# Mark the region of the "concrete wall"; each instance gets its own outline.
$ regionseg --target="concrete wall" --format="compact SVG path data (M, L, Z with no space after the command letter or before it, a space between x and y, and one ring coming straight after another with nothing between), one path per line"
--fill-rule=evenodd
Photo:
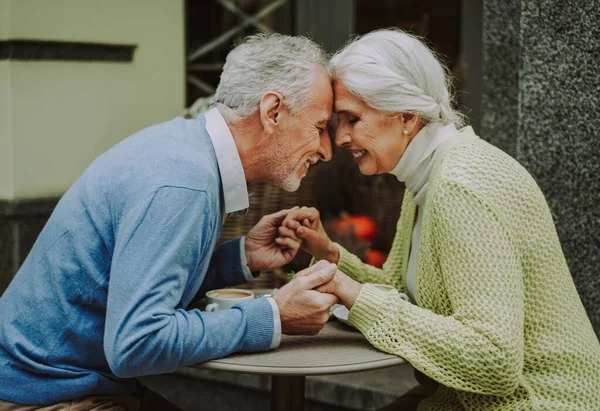
M597 67L600 60L600 0L578 1L540 0L535 2L514 0L487 0L484 4L483 53L484 61L484 79L482 136L514 156L535 178L548 200L566 258L583 303L598 335L600 335L600 150L598 140L600 136L600 72Z
M180 113L184 105L184 27L183 0L105 0L101 1L77 0L0 0L0 38L90 42L137 45L132 63L44 61L0 61L0 199L20 199L61 195L75 180L95 157L125 137L146 126L172 118Z

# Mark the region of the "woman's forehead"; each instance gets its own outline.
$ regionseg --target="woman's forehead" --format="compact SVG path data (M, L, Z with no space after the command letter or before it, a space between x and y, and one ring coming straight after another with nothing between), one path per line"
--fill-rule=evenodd
M337 78L334 82L334 111L339 114L347 112L355 112L361 110L365 104L356 96L347 90L344 84Z

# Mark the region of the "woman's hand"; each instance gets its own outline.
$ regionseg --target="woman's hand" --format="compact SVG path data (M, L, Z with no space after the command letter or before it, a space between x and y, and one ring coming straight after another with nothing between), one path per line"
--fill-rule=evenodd
M288 263L294 258L300 247L301 240L295 240L292 238L277 238L277 232L284 219L290 210L282 210L276 213L262 217L260 221L253 227L247 235L245 241L245 249L247 264L251 271L256 271L269 270L280 267Z
M310 207L293 208L288 214L279 228L278 233L282 238L277 239L278 244L283 245L286 238L291 238L302 243L302 249L310 254L318 260L326 260L332 263L337 263L339 259L339 250L328 236L321 221L319 211L315 208Z
M351 309L362 289L363 285L349 277L340 270L336 270L335 274L331 280L315 288L315 290L321 292L321 293L334 294L346 308ZM296 277L300 277L310 274L302 271L296 274ZM325 263L323 260L314 265L321 265Z
M330 293L336 295L342 304L350 311L362 289L363 285L349 277L341 271L337 270L332 280L316 288L315 290L325 293Z

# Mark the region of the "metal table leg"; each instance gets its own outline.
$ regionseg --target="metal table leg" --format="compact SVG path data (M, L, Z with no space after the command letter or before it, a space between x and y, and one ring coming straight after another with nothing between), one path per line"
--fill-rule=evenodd
M272 376L271 393L271 411L304 411L305 385L305 376Z

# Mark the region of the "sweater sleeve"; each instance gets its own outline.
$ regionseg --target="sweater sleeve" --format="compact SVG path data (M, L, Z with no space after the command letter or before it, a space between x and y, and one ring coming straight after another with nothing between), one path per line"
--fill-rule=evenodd
M417 369L442 384L455 389L489 395L508 395L515 390L522 376L524 349L524 289L520 262L511 239L490 206L473 193L454 183L448 185L431 200L433 243L439 260L441 277L437 280L447 296L450 315L444 316L404 301L395 293L383 294L372 286L365 286L350 312L349 321L366 335L369 341L381 350L401 356L407 360ZM434 290L419 290L419 294L441 292Z
M213 253L207 271L205 274L202 284L193 301L203 298L208 291L221 288L227 288L246 283L249 281L243 267L240 249L243 237L240 237L221 244Z
M238 351L264 351L270 348L273 335L273 311L268 301L261 299L239 304L232 309L208 313L194 309L186 312L181 306L185 295L194 291L194 284L202 280L199 267L206 266L211 255L217 220L206 195L203 191L177 187L164 187L159 189L148 203L122 217L119 222L109 279L104 340L104 350L109 366L115 375L122 378L173 371L180 367L202 362Z
M392 285L403 293L408 293L405 277L408 261L408 254L410 250L410 244L412 233L412 228L416 213L416 206L412 200L412 194L406 189L402 206L401 215L396 228L396 234L392 245L390 254L384 263L381 269L372 266L361 261L359 257L351 253L339 244L336 244L340 252L338 264L338 268L343 272L359 282L364 283L375 283Z
M343 247L336 243L340 253L340 257L338 263L338 269L357 281L361 283L390 284L397 288L401 293L408 293L405 282L397 275L398 269L397 265L387 260L384 264L383 268L377 268L361 261L359 257L351 253Z

